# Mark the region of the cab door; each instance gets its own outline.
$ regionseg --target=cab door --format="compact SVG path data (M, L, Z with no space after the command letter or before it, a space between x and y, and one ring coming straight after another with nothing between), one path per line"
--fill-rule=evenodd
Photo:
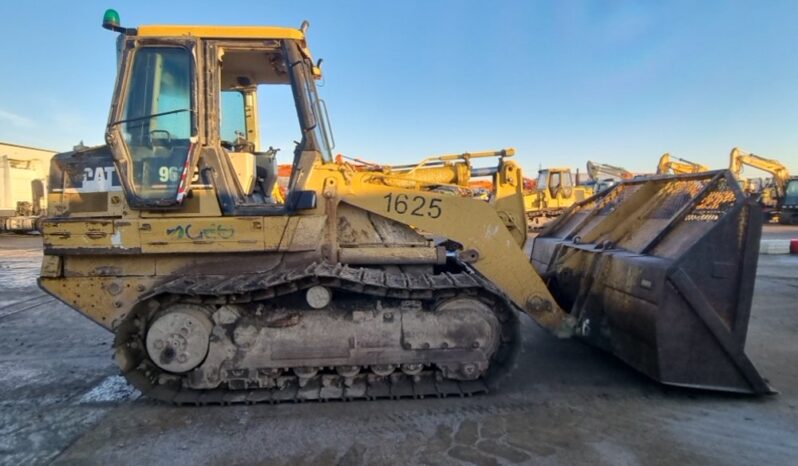
M305 62L296 63L289 58L291 48L297 46L290 41L276 40L210 40L205 43L204 51L208 68L206 90L208 109L206 138L208 155L206 159L217 176L215 183L222 210L229 215L280 215L294 209L315 207L315 197L310 193L295 193L283 198L277 187L278 183L288 184L287 180L278 180L277 156L293 161L293 171L302 161L302 153L315 151L314 125L318 121L308 104L306 76L302 73Z
M115 96L106 135L129 206L136 209L178 208L182 204L195 170L200 149L200 121L196 116L202 113L198 93L196 43L193 39L131 38L126 41L115 92Z

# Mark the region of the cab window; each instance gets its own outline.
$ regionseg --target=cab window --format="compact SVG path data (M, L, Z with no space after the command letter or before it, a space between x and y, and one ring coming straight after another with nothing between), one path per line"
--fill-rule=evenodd
M193 128L192 121L193 113L191 93L192 58L188 49L181 47L143 47L135 52L121 119L118 123L131 161L131 179L137 195L146 200L173 199L177 196L182 176L189 154Z
M245 107L244 94L239 91L232 90L228 91L222 91L221 96L220 136L222 141L228 141L233 142L239 135L245 136L247 131L245 113Z
M561 176L559 172L556 172L551 174L550 181L550 188L553 190L561 186Z
M572 174L569 171L568 173L564 173L562 179L562 185L565 189L569 188L573 186Z
M547 189L548 185L548 172L546 171L541 171L543 172L539 172L536 186L538 190L543 190Z
M792 180L787 183L784 203L789 205L798 204L798 180Z
M277 157L290 161L302 138L302 131L300 126L286 61L280 48L223 48L221 52L219 138L222 152L230 165L240 192L246 203L267 204L282 204L287 180L278 179Z

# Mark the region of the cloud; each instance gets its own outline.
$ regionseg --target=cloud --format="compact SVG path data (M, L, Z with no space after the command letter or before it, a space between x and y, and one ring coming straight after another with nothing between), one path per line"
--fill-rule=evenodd
M22 128L31 128L35 126L34 121L29 118L7 111L0 109L0 121L7 122L14 126Z

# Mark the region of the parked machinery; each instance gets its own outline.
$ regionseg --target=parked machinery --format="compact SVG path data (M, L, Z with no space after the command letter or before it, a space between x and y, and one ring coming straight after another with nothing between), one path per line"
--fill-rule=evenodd
M780 210L779 219L780 223L792 225L798 224L798 177L792 177L787 182L785 190L785 195Z
M681 174L698 173L708 171L710 167L681 158L672 157L669 153L664 153L659 160L656 173L659 174Z
M576 184L570 168L547 168L538 170L538 176L534 185L534 189L526 192L524 196L524 207L527 214L529 230L538 231L555 218L562 214L572 205L593 195L594 191L593 186L580 185Z
M23 233L36 231L39 219L44 210L45 204L45 178L42 160L27 158L18 158L6 155L0 155L0 232L10 232Z
M314 85L322 72L310 57L305 27L153 26L123 29L114 11L107 12L104 26L122 33L122 56L104 146L58 154L52 164L40 287L115 334L115 359L125 377L148 397L179 403L212 403L462 395L488 391L513 365L519 342L518 314L525 314L559 337L579 336L611 352L652 378L668 384L759 394L771 391L743 352L761 227L758 206L744 197L727 172L627 181L577 204L541 234L530 257L523 252L527 239L522 172L506 151L494 151L493 193L488 203L439 189L440 181L420 180L404 172L363 169L333 160L327 117ZM285 204L275 202L258 178L267 179L269 167L245 146L226 144L219 130L219 94L240 83L288 86L293 94L299 131ZM120 190L86 186L80 173L89 168L114 166ZM546 172L544 189L570 190L563 175L555 186Z
M605 190L621 181L634 178L634 174L624 168L603 163L587 161L587 172L595 192L600 192Z
M764 210L767 220L773 221L777 220L783 223L796 223L794 201L791 195L788 204L787 215L782 216L782 209L786 202L787 189L797 189L789 183L797 178L791 178L788 170L781 162L754 154L736 147L731 150L729 169L742 184L746 192L758 199ZM742 175L744 165L769 173L772 178L754 189Z

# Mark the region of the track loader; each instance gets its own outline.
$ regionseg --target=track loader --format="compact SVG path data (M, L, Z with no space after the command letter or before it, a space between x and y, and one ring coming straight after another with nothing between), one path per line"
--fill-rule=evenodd
M574 176L570 168L564 167L540 168L533 190L527 192L524 197L524 202L530 231L539 231L548 223L560 215L577 202L582 201L594 194L594 186L580 185L575 183Z
M555 221L535 243L531 258L523 252L527 240L522 174L509 149L493 152L493 194L488 202L460 196L427 182L334 160L326 109L314 86L322 72L307 48L306 28L157 25L123 29L115 12L106 13L104 26L120 33L121 56L104 146L59 154L52 160L40 287L115 334L114 358L128 381L152 399L191 404L462 395L485 392L512 368L520 337L517 316L526 314L558 337L579 336L611 352L653 378L664 383L756 394L771 391L743 353L760 232L758 207L744 197L726 172L626 182L580 203ZM290 90L294 111L279 117L296 119L298 131L285 203L272 198L275 159L260 151L260 135L254 98L267 85ZM248 93L252 98L234 96L238 106L224 104L227 92ZM244 121L234 132L225 125Z

